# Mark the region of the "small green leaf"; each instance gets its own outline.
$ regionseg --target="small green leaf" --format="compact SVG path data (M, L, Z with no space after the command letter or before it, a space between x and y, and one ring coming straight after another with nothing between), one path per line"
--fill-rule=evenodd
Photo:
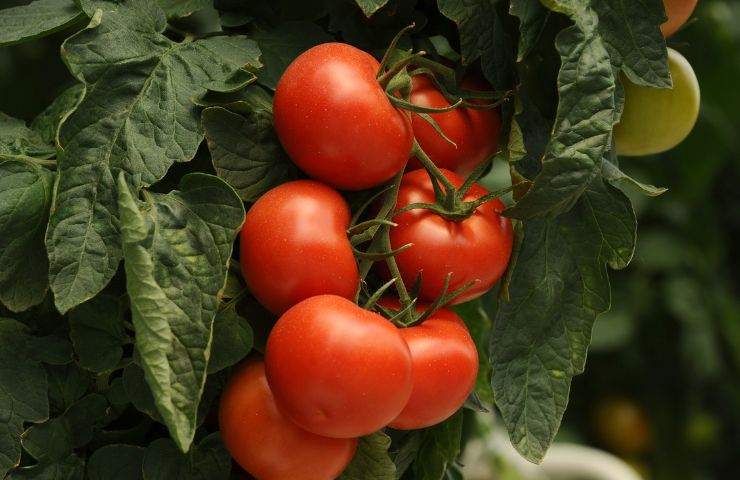
M366 17L371 17L376 11L380 9L388 3L388 0L355 0L355 2L362 10Z
M284 23L271 30L257 32L253 37L257 42L262 53L262 61L264 67L257 76L261 84L274 90L278 81L289 64L299 55L310 48L319 44L332 41L332 37L314 23L301 21Z
M57 415L62 413L72 406L76 402L85 395L92 383L92 377L90 374L73 363L59 366L50 365L46 365L49 399L50 406L52 415Z
M376 433L360 438L357 451L351 462L339 478L342 480L396 480L396 467L389 455L388 450L391 444L391 439L381 431Z
M87 477L90 480L143 480L143 475L142 466L145 453L145 449L139 446L115 444L103 447L92 453L87 465Z
M605 159L602 163L602 175L610 183L621 190L635 192L651 197L660 196L669 189L646 184L638 181L623 172L614 164Z
M422 434L420 449L413 465L414 478L418 480L441 480L448 468L460 455L463 419L462 410L457 413L447 420L435 426L425 430Z
M469 330L477 348L479 359L479 367L475 390L481 400L489 405L493 404L493 394L490 383L491 377L491 368L489 356L490 339L492 327L492 321L484 308L482 300L471 301L455 307L455 311L464 321Z
M82 84L76 84L67 89L60 95L40 114L35 118L31 124L31 129L38 133L44 141L50 145L56 145L59 128L62 122L74 109L84 94L84 90Z
M294 165L283 150L273 128L271 113L261 109L254 109L244 117L220 107L211 107L203 111L203 123L216 174L234 187L244 201L254 201L269 189L296 177L297 171Z
M523 0L512 0L510 4L510 13L519 18L520 22L519 30L520 32L520 37L517 57L517 61L521 62L529 54L539 41L547 21L551 17L551 12L542 5L539 1Z
M9 45L26 41L48 35L65 28L84 16L73 0L35 0L27 5L13 7L0 10L0 46Z
M20 157L49 158L54 155L55 149L51 144L45 141L40 134L26 126L25 122L11 117L1 112L0 113L0 160L13 159Z
M188 174L180 181L180 190L167 194L148 194L148 204L140 206L130 192L122 172L118 179L126 278L136 336L136 345L147 382L151 388L157 408L177 445L183 452L188 450L195 434L198 406L205 382L212 337L213 320L218 306L218 295L225 283L228 264L235 238L244 218L244 206L234 190L217 177L204 174Z
M123 357L123 347L127 340L127 336L123 324L121 304L118 297L104 294L95 297L72 310L69 316L70 330L70 335L81 366L94 372L101 373L115 369Z
M243 359L249 353L252 348L254 340L252 330L247 321L238 315L235 309L235 305L231 305L217 313L214 320L213 333L212 353L208 366L208 375L212 374L234 365Z
M53 177L52 172L26 161L14 160L2 161L0 154L0 301L12 311L22 311L42 302L48 290L48 261L44 244L44 237L52 199Z
M170 439L159 439L150 444L145 453L143 465L143 477L149 480L166 480L177 479L200 480L228 480L230 474L232 461L230 455L224 448L218 433L214 433L206 437L187 454L181 453Z

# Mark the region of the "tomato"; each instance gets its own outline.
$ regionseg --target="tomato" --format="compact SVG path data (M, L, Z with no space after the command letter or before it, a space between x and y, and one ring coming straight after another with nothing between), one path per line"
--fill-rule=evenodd
M650 421L644 409L632 399L619 397L605 399L598 403L593 413L595 431L601 443L609 449L620 454L629 455L645 453L649 449L652 442L652 431Z
M359 282L358 267L346 233L351 217L348 205L338 192L323 184L309 180L300 180L287 183L268 191L249 209L240 236L240 259L244 278L251 292L269 311L280 314L303 299L320 294L333 294L353 299Z
M672 35L682 27L688 20L691 16L696 6L698 0L664 0L664 5L666 13L668 19L661 27L664 37L668 37Z
M298 425L316 434L339 438L358 437L377 431L398 416L408 401L412 386L412 368L409 348L396 327L380 315L363 309L346 299L329 294L307 299L288 310L277 322L268 339L266 350L266 365L267 377L280 409Z
M380 64L372 56L350 45L339 43L325 43L312 48L302 54L290 64L277 85L273 107L275 127L281 142L292 160L308 175L340 189L357 190L370 188L388 180L405 166L409 157L413 141L413 135L408 114L395 108L389 101L376 78Z
M620 122L615 126L614 136L618 155L635 156L657 154L671 149L683 141L692 130L697 120L700 106L700 93L698 81L690 64L679 52L669 48L668 53L669 66L673 82L673 89L658 89L635 85L624 77L625 101L624 110Z
M220 432L225 446L240 466L260 480L290 480L294 479L317 480L329 480L338 477L352 459L357 446L357 439L337 439L318 436L301 429L282 415L276 405L265 376L265 370L263 361L251 360L242 365L232 377L221 398L219 414Z
M389 424L393 428L406 430L424 428L441 422L453 415L465 402L475 385L479 365L476 347L465 324L459 316L449 309L440 309L420 324L406 328L401 328L400 332L410 349L413 367L413 388L408 402L399 416ZM401 307L398 299L381 299L381 305L397 310ZM420 313L425 309L426 305L419 305L417 309Z
M414 209L395 216L392 220L399 225L390 229L391 246L395 249L409 243L414 245L395 256L403 281L408 285L413 284L418 274L422 274L420 299L432 302L441 294L447 274L452 273L449 288L449 293L471 281L477 282L464 293L455 299L455 304L471 300L488 291L501 277L507 268L513 245L513 230L509 219L501 216L504 206L500 200L496 199L482 204L470 217L459 221L447 219L427 209ZM400 209L412 203L434 203L435 197L431 182L425 170L417 170L405 174L401 183L396 207ZM482 187L475 183L464 197L465 201L475 200L489 193ZM458 188L464 180L452 172L442 169L443 174Z
M427 122L417 115L412 115L412 125L415 137L422 148L437 166L455 171L462 175L467 175L480 163L496 152L500 135L501 123L499 112L495 109L473 109L460 107L448 112L430 114L448 138L455 142L456 146L449 143ZM451 104L427 76L417 75L412 80L411 103L425 107L444 108ZM461 85L467 89L483 91L487 89L483 81L468 77ZM420 168L418 161L414 160L411 165L414 168Z

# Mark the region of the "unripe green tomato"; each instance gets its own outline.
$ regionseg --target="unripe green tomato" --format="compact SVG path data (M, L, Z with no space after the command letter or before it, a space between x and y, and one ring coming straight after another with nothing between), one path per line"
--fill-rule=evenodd
M625 91L625 104L620 123L615 126L614 137L618 154L625 156L639 156L656 154L672 149L684 140L692 130L698 117L700 101L700 91L697 78L689 62L678 51L668 48L668 61L673 83L673 89L661 89L639 86L623 77L623 84Z

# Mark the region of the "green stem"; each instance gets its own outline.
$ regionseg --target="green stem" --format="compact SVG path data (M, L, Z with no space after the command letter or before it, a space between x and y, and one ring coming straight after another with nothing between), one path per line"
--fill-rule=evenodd
M385 89L392 78L416 59L426 54L424 51L420 51L409 56L399 61L390 67L388 70L378 77L378 83Z
M412 148L412 153L424 167L430 175L441 183L444 187L447 194L456 190L454 186L434 163L424 151L415 139Z
M16 155L4 154L0 156L0 161L5 160L18 160L27 162L52 169L56 168L57 164L57 161L53 159L42 159L28 156L24 155Z
M376 76L379 77L383 74L392 53L395 50L396 46L404 34L415 27L415 23L413 21L411 24L405 27L399 31L393 39L390 44L386 50L382 59L380 63L379 69Z

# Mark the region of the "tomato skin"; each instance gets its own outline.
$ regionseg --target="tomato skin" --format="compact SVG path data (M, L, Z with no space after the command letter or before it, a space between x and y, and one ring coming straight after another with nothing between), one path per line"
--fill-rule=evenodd
M294 479L317 480L330 480L338 477L353 458L357 445L357 439L337 439L318 436L301 429L281 414L276 405L265 376L264 362L252 360L243 364L232 377L221 398L219 417L221 436L227 449L240 466L260 480L290 480Z
M396 327L380 315L363 309L346 299L329 294L307 299L290 309L278 320L269 337L266 349L266 365L267 377L281 411L301 427L316 434L338 438L358 437L377 431L398 416L408 401L412 387L412 366L409 348Z
M506 271L513 247L513 229L509 219L500 215L505 208L501 200L495 199L481 205L470 217L461 221L448 220L437 214L425 209L414 209L395 216L392 220L399 225L390 229L391 246L395 249L409 243L414 245L395 256L403 281L408 285L413 284L419 272L422 272L420 299L433 302L442 292L447 272L452 272L448 291L451 292L471 281L477 281L474 285L454 300L453 304L463 303L478 297L490 289ZM398 210L411 203L435 203L435 197L431 182L426 170L416 170L403 175L396 206ZM464 197L465 201L475 200L489 192L475 183ZM458 188L464 180L449 170L441 169L444 175Z
M698 0L664 0L664 6L668 20L661 26L661 30L665 38L669 37L678 31L690 18L697 4Z
M273 106L275 127L282 144L294 162L310 176L340 189L353 190L367 189L387 181L406 165L411 151L413 136L409 116L391 105L376 78L380 63L369 54L349 45L340 43L325 43L309 49L294 60L288 67L277 85Z
M425 428L439 423L450 417L463 405L475 386L479 363L476 346L466 326L460 317L449 309L440 309L420 324L406 328L401 328L400 332L410 349L413 366L413 389L408 402L399 416L389 424L392 428L406 430ZM397 299L383 298L380 305L399 310L400 304ZM422 312L427 306L419 304L417 311Z
M500 115L497 109L473 109L460 107L448 112L430 114L448 138L455 142L455 147L441 137L430 124L417 115L412 115L412 127L418 143L437 166L451 170L464 176L470 173L473 169L497 151L501 125ZM451 105L433 82L427 76L417 75L412 78L412 91L410 97L411 103L426 107L443 108ZM462 86L470 90L487 90L486 84L481 80L470 77L463 81ZM410 165L414 168L421 168L421 164L415 158Z
M623 455L631 455L642 454L650 450L652 442L652 428L649 417L642 406L630 398L622 397L613 397L600 400L593 412L594 430L601 443L610 450Z
M333 294L353 299L359 280L358 267L346 233L351 217L349 206L338 192L323 184L309 180L298 180L281 185L265 193L248 211L240 236L240 259L244 278L251 292L266 308L276 314L280 314L303 299L320 294Z

